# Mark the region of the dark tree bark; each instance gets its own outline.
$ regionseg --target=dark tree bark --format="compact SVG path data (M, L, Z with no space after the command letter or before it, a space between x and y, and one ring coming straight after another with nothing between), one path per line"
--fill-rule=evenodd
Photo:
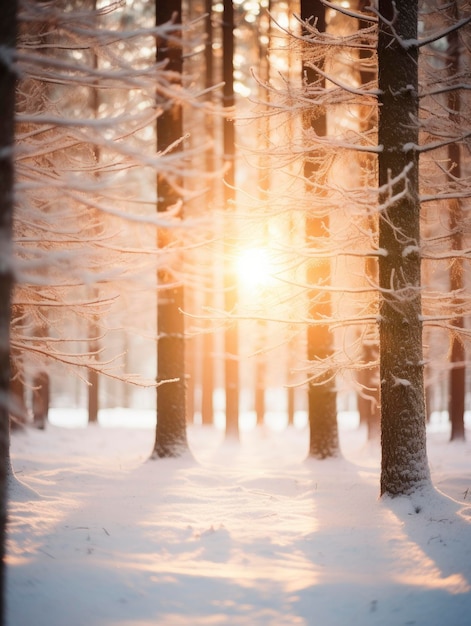
M99 377L98 373L95 369L89 368L88 371L88 423L98 423L99 401ZM92 341L90 344L90 350L97 350Z
M461 296L465 287L463 258L455 258L450 270L450 291L454 296L454 302L457 315L451 324L456 330L451 337L450 361L451 365L448 408L451 425L451 440L465 440L465 425L464 421L466 384L465 347L459 333L464 329L464 321L461 308L463 303ZM449 223L452 242L452 249L460 253L463 249L463 230L465 222L462 204L460 199L451 199L449 203ZM454 31L448 35L447 61L448 65L448 74L452 80L456 80L460 70L460 52L459 31ZM448 176L450 181L459 180L462 175L460 147L458 143L451 143L448 148L449 170ZM449 92L448 97L448 108L450 121L455 124L459 124L461 104L460 99L460 91L456 89ZM459 21L458 9L456 0L449 5L449 12L454 21Z
M418 47L413 43L417 38L418 0L379 0L380 17L378 47L379 81L379 177L381 209L379 227L380 347L381 413L382 435L381 493L393 496L410 494L430 481L426 450L426 422L422 344L421 300L420 205L418 191L418 154L415 148L418 144Z
M214 420L214 405L213 401L214 381L214 371L213 348L214 341L213 339L213 335L209 333L205 333L203 337L203 351L202 374L202 398L201 403L202 423L205 425L212 425Z
M333 377L329 371L321 378L308 382L308 411L310 430L310 438L309 455L315 458L322 459L337 456L339 452L335 382ZM331 269L329 260L318 260L315 264L310 265L307 274L308 283L312 286L310 293L309 317L314 323L308 325L307 334L307 356L310 361L326 361L333 353L333 337L328 324L321 321L331 317L331 302L329 293L324 289L331 281ZM324 175L318 167L319 155L313 155L305 164L304 174L307 181L307 193L323 195L325 187ZM316 243L329 236L329 216L307 215L306 220L306 237L309 244L315 247ZM315 1L301 0L301 16L304 20L314 18L317 24L317 29L321 32L326 30L325 7L320 0ZM324 136L326 132L326 115L323 113L314 117L311 124L317 136ZM308 83L323 81L310 67L303 67L303 73Z
M265 361L264 361L263 355L258 357L255 366L255 402L256 424L259 426L263 425L264 421L266 408L265 405Z
M271 0L268 0L265 15L260 16L259 27L259 76L261 83L259 88L261 100L266 92L266 97L270 97L264 86L270 82L270 56L268 42L270 38L270 23ZM270 117L261 118L259 134L262 142L261 148L262 152L259 163L260 168L258 177L259 195L261 203L267 204L270 185L270 170L268 158L269 148ZM262 350L257 356L255 362L255 388L254 401L257 426L263 425L266 411L266 357ZM266 324L263 320L259 320L256 325L257 342L262 346L266 336ZM269 238L267 225L263 229L262 241L263 245L267 245Z
M226 407L226 437L239 439L239 386L238 331L237 321L233 321L226 329L224 338L225 348L225 385ZM233 107L235 102L234 93L233 65L234 49L234 12L232 0L224 0L223 21L223 72L224 86L223 90L224 106ZM223 135L224 151L224 158L227 168L224 191L226 211L233 209L231 205L234 198L235 168L235 132L233 119L228 117L224 119ZM225 310L230 313L235 311L237 302L237 282L234 270L229 262L225 269ZM225 242L226 252L230 255L233 248L233 244L230 233L225 233Z
M196 344L194 337L185 340L185 372L186 386L185 390L186 396L186 419L188 425L194 423L195 407L195 394L196 386L195 382L196 372ZM185 298L188 308L188 299L189 291L187 288L185 294Z
M295 389L292 387L288 387L287 392L287 422L289 426L294 425L295 409Z
M93 368L89 368L87 373L88 377L88 423L98 423L99 401L99 378L98 371ZM98 320L95 319L89 323L89 335L90 339L89 348L92 358L96 360L99 347L98 332ZM91 96L91 106L95 120L99 116L99 86L97 85L92 87ZM98 145L94 145L93 150L96 163L98 164L100 159L100 149ZM93 65L95 70L98 69L98 57L95 51L93 54ZM97 11L97 0L93 0L93 11ZM96 288L92 288L96 291Z
M203 334L202 377L202 398L201 403L202 423L206 425L213 425L214 413L213 399L214 385L214 338L212 333L208 332ZM212 8L213 0L205 0L205 10L206 14L205 27L206 36L205 49L205 85L206 89L210 89L214 83L213 43ZM211 146L206 153L206 172L213 173L215 164L214 150ZM207 136L213 138L214 136L214 122L212 113L208 113L205 120ZM213 186L210 184L206 197L208 205L211 207L213 203ZM205 295L206 304L209 308L213 306L213 295L209 289ZM208 98L212 97L212 93L208 93ZM211 271L214 270L211 263Z
M50 395L50 382L48 374L44 371L40 371L33 379L32 409L33 415L33 423L36 428L40 429L44 429L46 426L49 411Z
M0 22L0 46L2 50L2 61L0 65L0 253L1 257L0 270L0 625L5 621L5 607L4 603L5 585L5 540L6 536L8 476L10 472L9 439L9 411L8 402L10 387L10 333L11 301L13 285L12 256L12 237L14 170L13 159L15 94L16 78L10 53L14 51L16 44L17 20L17 4L15 0L3 0L0 5L2 18Z
M152 458L181 456L188 449L186 431L186 395L184 345L184 292L182 284L176 284L169 270L163 269L158 272L159 291L158 295L157 326L158 337L157 352L157 417L156 434ZM157 62L166 61L168 70L181 76L183 69L182 51L178 41L182 34L178 27L181 23L181 0L156 0L156 25L174 21L176 28L172 36L157 41ZM158 102L165 109L157 120L157 151L165 150L183 136L183 116L181 106L175 102ZM157 212L165 212L180 200L178 189L181 185L181 181L172 181L166 174L159 174L157 181ZM158 247L165 247L168 243L166 233L159 233ZM173 150L181 150L180 146Z

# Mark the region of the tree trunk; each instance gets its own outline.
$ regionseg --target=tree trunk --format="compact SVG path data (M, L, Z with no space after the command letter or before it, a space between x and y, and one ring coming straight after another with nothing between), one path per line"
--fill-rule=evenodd
M33 379L32 409L33 415L33 423L36 428L41 429L45 429L48 417L50 400L50 382L48 373L44 371L39 371Z
M13 60L9 54L14 52L16 43L17 19L17 4L15 0L5 0L1 3L0 46L2 50L2 63L0 63L0 232L0 253L1 257L0 270L0 626L5 622L4 596L5 592L5 548L7 513L7 498L8 478L10 471L9 440L9 410L8 403L10 387L10 333L11 303L13 284L12 257L12 234L14 178L13 150L14 140L14 119L16 76L13 66Z
M406 47L400 42L417 40L418 0L379 0L380 17L378 47L379 81L380 98L378 140L380 148L379 158L380 212L379 231L380 343L381 419L382 436L381 493L393 496L410 494L430 481L426 450L426 423L422 342L421 301L420 206L418 191L418 154L414 147L418 145L418 95L418 47L412 43Z
M18 364L19 355L14 353L11 349L10 354L10 395L9 404L10 426L11 430L21 430L27 422L28 412L26 401L26 395L25 384L23 379L24 373L19 371Z
M292 387L287 387L287 422L289 426L294 425L295 409L295 389Z
M206 331L203 336L202 375L201 374L202 393L201 404L202 424L207 425L213 424L214 414L213 400L214 384L214 334ZM206 14L205 25L206 38L205 47L205 89L210 89L214 84L213 57L213 46L212 8L213 0L205 0L205 10ZM213 173L215 164L214 150L211 146L206 153L206 172ZM214 137L214 122L212 112L206 114L205 124L208 137ZM204 296L206 306L210 309L213 305L213 294L209 288ZM210 184L206 195L207 205L211 208L213 204L213 186ZM211 284L214 279L213 262L211 258ZM213 96L208 92L208 100Z
M261 427L264 423L266 409L265 402L265 363L264 356L263 354L257 355L255 365L255 396L254 401L256 417L256 424Z
M93 368L89 368L87 373L88 391L88 423L98 423L99 401L99 378L98 371ZM96 361L98 357L99 343L98 319L93 319L89 324L89 349L92 359ZM99 92L99 85L96 83L91 90L91 107L94 118L98 120L100 103ZM100 149L98 145L93 145L93 151L96 164L98 165L100 160ZM98 56L95 51L93 54L93 66L94 70L98 70ZM97 0L93 0L92 4L94 13L96 16L97 6ZM92 287L93 297L98 297L98 287ZM97 171L96 175L98 178L99 174Z
M464 422L466 386L465 347L459 333L464 327L464 320L462 314L463 301L462 296L465 288L463 259L459 257L454 260L450 270L450 291L453 296L455 308L457 315L452 321L452 325L456 330L451 337L450 361L451 365L450 379L449 383L450 389L448 405L449 416L451 423L451 440L465 440L465 426ZM451 199L449 203L449 223L453 249L459 254L463 249L463 230L465 222L461 199ZM448 72L451 79L458 76L460 71L460 57L459 34L457 30L448 35L447 61L448 65ZM449 170L448 176L450 181L461 179L461 160L460 147L458 143L451 143L448 148ZM448 93L448 108L450 121L455 124L459 124L460 112L460 91L453 90ZM455 22L459 19L457 3L455 0L450 4L449 11Z
M381 431L379 375L379 366L372 365L359 372L359 381L365 391L358 395L358 406L360 417L360 423L366 424L368 441L379 441ZM362 363L371 364L377 363L379 350L376 324L373 328L367 329L362 349ZM373 54L372 50L365 46L359 50L360 69L359 71L361 86L368 85L375 77L374 71L371 69L370 60ZM376 258L368 257L365 261L365 273L367 280L370 284L377 284L378 278L378 266ZM371 232L370 236L376 240L378 228L377 220L369 216L367 220L366 228ZM374 117L370 115L360 123L360 132L366 132L371 131L375 123ZM358 10L363 12L369 4L369 0L358 0ZM363 160L372 161L375 157L370 154L363 154L359 156ZM368 22L360 20L358 26L360 30L368 26ZM374 314L377 314L377 298L373 306ZM365 171L375 171L372 163ZM373 184L372 180L367 182Z
M161 268L158 273L158 282L159 286L157 312L157 330L158 334L157 357L157 420L155 441L152 458L181 456L188 449L186 431L186 408L184 342L184 320L182 312L184 307L184 295L183 286L175 281L170 270ZM165 111L157 118L157 151L164 151L183 136L183 118L181 105L166 101L161 103ZM172 38L161 39L157 43L157 62L166 61L168 70L181 75L183 68L182 49L174 39L182 35L175 29ZM180 198L177 188L181 186L181 181L173 181L164 174L159 174L157 180L157 211L164 212L176 204ZM181 24L181 0L156 0L156 24L160 25L174 20L177 25ZM168 233L159 232L158 247L165 247L168 242ZM181 150L180 146L173 150Z
M357 398L361 424L366 424L367 430L367 437L369 441L379 441L381 432L379 373L379 369L376 364L378 359L379 348L377 334L377 326L366 329L363 341L362 350L362 362L370 365L359 371L358 376L358 380L364 390L360 393ZM377 284L378 276L377 262L370 257L365 260L365 274L371 284ZM373 311L376 316L377 313L377 303L375 303Z
M324 375L308 382L308 411L310 430L309 456L321 459L337 456L339 451L335 383L332 373L328 372ZM328 324L321 323L321 320L331 318L331 298L325 287L331 282L331 268L329 259L318 259L315 264L310 264L307 274L308 284L312 286L309 296L309 318L315 322L307 326L307 356L310 361L326 361L333 353L333 337ZM306 220L306 239L314 248L318 242L329 235L329 216L307 215ZM319 172L317 164L319 157L307 160L304 170L304 174L307 181L307 193L323 195L325 186L324 174ZM321 32L326 30L325 8L320 1L314 3L306 0L301 0L301 18L306 19L313 17L317 20L317 29ZM319 114L311 123L317 136L326 135L326 114ZM309 84L320 80L312 69L306 67L302 70Z
M194 424L196 383L195 379L196 373L196 365L195 361L196 357L196 344L195 337L186 340L185 347L185 360L186 394L186 416L187 424ZM188 289L185 294L188 295Z
M378 367L373 365L358 372L358 381L362 385L363 389L362 393L357 396L358 407L361 424L365 424L367 428L367 437L369 441L375 441L379 442L381 429L380 426L380 398L378 374ZM362 360L366 363L374 363L377 359L378 350L377 341L365 339L362 350Z
M239 372L238 349L238 324L234 320L227 328L225 332L225 385L226 407L226 436L232 438L239 439ZM223 65L224 83L223 94L225 107L233 107L235 101L234 96L233 75L234 37L234 13L232 0L224 0L223 21ZM232 202L234 198L235 168L235 137L233 120L225 117L223 130L224 140L224 159L228 168L225 179L226 183L224 190L225 207L228 212L232 210ZM234 312L237 304L237 280L229 259L225 271L225 308L228 313ZM233 250L233 244L230 233L225 232L225 247L229 257Z
M88 390L88 423L98 423L99 401L99 379L98 370L89 367L87 374ZM91 358L95 360L99 349L97 336L98 334L98 326L96 322L91 322L89 329L90 336L89 345L89 349L91 354Z
M201 402L202 424L207 425L212 425L214 420L213 392L214 388L214 378L213 345L214 342L213 335L209 333L205 333L203 336L203 351L202 374L202 398Z
M270 80L270 55L268 43L270 39L270 22L271 0L268 0L266 8L267 13L260 16L259 27L259 78L261 82L259 88L260 100L263 101L264 94L269 99L270 95L265 86ZM268 205L268 194L270 187L269 147L270 139L270 117L261 115L259 122L259 135L261 143L261 154L259 158L258 186L259 190L259 197L261 204ZM254 401L257 425L261 427L264 423L266 410L266 355L261 349L255 360L255 374L254 378L255 386ZM266 339L266 323L263 319L256 322L256 335L257 349L262 347ZM269 242L269 236L267 224L262 226L262 245L266 246Z

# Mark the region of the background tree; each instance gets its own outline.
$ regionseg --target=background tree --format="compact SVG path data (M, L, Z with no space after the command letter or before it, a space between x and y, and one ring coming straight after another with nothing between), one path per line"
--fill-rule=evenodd
M79 347L86 337L78 336L73 350L69 345L83 318L92 322L100 317L102 333L107 324L104 314L117 299L112 282L124 277L130 256L122 249L122 256L110 250L106 255L115 268L106 277L104 242L112 243L116 250L119 246L116 227L122 216L103 191L119 178L118 170L130 156L118 155L121 148L116 138L110 140L109 119L97 120L88 95L100 81L102 91L109 93L119 90L120 82L117 59L105 69L99 69L92 59L98 54L106 56L115 45L115 30L109 27L107 11L67 12L67 22L61 15L61 7L24 1L21 5L21 27L18 56L23 75L18 87L17 142L20 147L17 159L17 190L18 208L15 221L15 254L19 279L15 290L12 329L13 347L28 370L21 373L28 383L36 370L47 369L54 359L72 367L90 365L120 377L111 363L105 365L102 358L94 363L95 355ZM118 116L113 125L118 135L135 122ZM96 154L99 145L104 157L102 165L96 163ZM138 70L133 77L128 75L124 80L138 80ZM80 268L76 262L79 246L81 250ZM95 25L99 19L107 25L101 29ZM95 295L91 297L86 285L90 284ZM92 41L93 46L83 46L83 40ZM55 19L58 27L52 31L50 25ZM99 168L103 181L96 177ZM130 206L129 201L118 206ZM92 18L86 23L85 14ZM108 108L109 99L102 104Z
M266 411L266 388L267 384L266 357L263 350L266 339L266 326L263 320L259 320L256 331L259 345L256 347L261 351L257 354L255 365L255 385L254 402L257 425L263 425ZM258 43L259 49L259 79L261 83L259 87L260 97L263 98L264 85L270 83L270 51L269 47L271 19L271 0L267 0L266 7L267 13L260 16L259 21ZM270 140L270 120L268 114L260 117L260 128L258 133L261 143L258 182L260 201L262 207L268 200L268 193L270 186L269 148ZM266 223L262 228L261 238L263 243L266 247L269 237L268 226Z
M156 232L164 233L181 227L182 221L171 212L155 214L155 173L163 170L173 180L181 176L182 156L155 152L155 127L161 107L155 107L157 90L162 104L168 100L195 101L194 94L175 80L176 74L155 58L155 37L176 31L173 23L157 26L145 3L131 16L120 3L94 11L88 2L86 9L64 11L61 4L21 1L21 29L18 50L21 78L18 84L16 182L17 209L14 222L15 260L18 279L14 293L11 331L12 347L22 368L21 379L30 387L35 373L44 369L51 374L59 362L81 377L88 367L106 374L102 391L114 400L119 395L111 391L110 380L155 388L155 379L146 368L147 355L141 355L137 374L132 373L132 357L143 341L156 336L155 283L157 268L172 267L173 261L168 250L158 249ZM88 350L90 324L95 326L94 339L100 339L100 351ZM131 333L129 366L121 355L123 343ZM98 117L92 95L96 90L100 92ZM40 109L31 94L40 93ZM74 378L61 376L61 385ZM37 36L47 32L47 43ZM51 376L54 393L55 376Z
M214 390L214 338L212 333L207 331L203 334L202 378L201 409L202 423L208 425L213 424L214 414L214 406L213 402ZM213 0L205 0L205 31L206 37L204 58L205 62L205 89L210 90L214 83L215 69L213 47ZM213 144L206 152L206 173L211 174L215 168L215 148ZM205 128L209 137L213 139L215 129L214 116L208 112L205 121ZM215 195L213 185L209 185L207 193L207 204L209 208L213 207ZM212 289L206 288L204 297L206 306L211 307L213 299ZM212 265L212 259L210 259L211 277L215 275ZM212 91L208 91L208 98L212 97Z
M157 355L157 381L160 385L157 391L157 418L156 435L152 457L168 457L181 455L187 448L186 433L186 392L184 348L185 344L183 311L184 307L184 296L183 285L169 272L167 267L158 271L158 283L166 288L158 294L157 328L158 332ZM168 70L173 73L173 81L180 81L183 69L183 59L180 39L181 35L182 5L180 0L157 0L156 5L156 24L174 23L175 27L171 33L157 41L157 61L165 63ZM181 149L181 142L183 135L183 115L180 103L164 102L162 114L157 118L157 148L158 152L171 150L173 154ZM181 218L181 180L160 173L157 180L158 212L164 213L170 210L177 210ZM159 233L159 248L165 248L169 243L164 233Z
M437 2L431 11L423 12L422 23L424 32L421 38L421 105L421 197L423 209L423 253L425 276L429 289L424 292L426 343L430 346L426 353L428 365L430 414L434 411L447 411L451 421L451 439L463 437L466 384L467 347L469 343L469 327L470 303L466 294L469 240L466 227L468 221L469 169L466 165L467 161L470 114L468 91L470 37L468 24L470 19L465 3L445 3ZM444 371L442 362L448 362L448 369ZM440 218L448 213L448 221Z
M466 353L463 339L464 319L461 311L462 305L462 294L465 288L465 273L463 259L459 257L453 261L450 270L450 292L454 295L456 308L458 315L451 323L458 331L452 329L450 355L451 367L449 383L450 387L448 409L451 425L451 440L465 440L465 425L464 421L466 388ZM454 126L460 127L461 89L453 87L461 73L461 44L459 31L455 30L448 35L446 54L448 74L452 84L447 96L450 123ZM465 219L465 213L462 206L463 200L458 197L449 199L449 226L453 249L459 251L463 250L463 234ZM448 178L451 183L461 180L463 173L460 142L451 142L448 147ZM458 1L454 0L449 4L448 14L450 23L456 23L459 19Z
M1 262L0 267L0 623L4 624L5 608L4 602L5 586L5 550L7 514L7 499L8 477L10 464L9 449L10 347L11 301L14 277L13 270L12 240L14 173L13 153L14 137L14 122L16 73L14 65L14 53L16 45L17 23L17 8L16 1L1 3L2 20L0 26L0 45L3 51L3 59L0 65L0 235Z
M235 318L225 330L225 386L226 408L226 435L231 438L239 438L239 347L237 322ZM223 101L224 107L231 109L234 105L234 9L232 0L224 0L223 21ZM226 211L231 214L234 210L235 164L235 145L234 122L231 117L225 117L223 129L224 159L226 165L224 202ZM225 227L225 249L227 257L225 271L225 310L230 314L235 313L237 302L237 280L235 276L233 264L234 250L234 242L231 222L229 218Z
M331 281L330 259L320 257L308 265L307 279L312 288L309 296L309 316L313 322L308 322L307 337L307 357L312 363L321 362L325 370L321 375L311 374L308 383L308 411L310 431L310 440L309 455L317 458L322 459L338 455L337 411L334 372L325 367L333 352L333 338L330 327L327 321L332 315L330 295L326 289ZM313 249L313 256L315 259L317 248L321 253L325 248L325 240L330 234L329 211L325 202L325 179L327 175L322 152L313 151L306 159L304 174L306 179L307 191L316 208L309 210L306 219L306 236L308 243ZM301 0L301 18L315 24L317 30L323 33L326 29L326 9L320 0L315 3ZM310 89L324 89L325 80L322 74L316 73L314 66L308 62L303 66L303 78L307 95ZM319 137L326 136L326 111L313 105L313 110L309 122L314 133Z
M89 368L88 373L88 419L89 423L97 423L99 410L99 374L96 368ZM91 321L89 329L90 339L90 343L89 347L90 353L98 357L99 349L99 344L98 340L99 332L98 320L96 318ZM99 116L99 90L96 86L92 86L90 96L92 113L97 120ZM98 70L99 59L95 50L93 53L93 67ZM94 157L97 164L99 163L100 153L98 146L94 146ZM92 0L92 6L94 14L97 15L97 0Z
M362 354L362 367L358 373L360 388L357 395L357 404L361 423L366 424L368 440L379 441L381 431L379 375L379 345L378 328L376 323L372 323L364 330ZM358 72L360 85L366 90L369 86L377 84L377 75L376 52L372 47L368 37L364 37L363 44L358 50ZM363 163L363 174L371 186L375 185L377 175L375 154L361 154L357 156ZM374 132L377 125L377 118L376 109L371 107L366 109L360 119L360 131L367 133ZM378 284L378 266L376 257L368 256L365 260L366 287ZM377 240L378 223L377 216L369 215L366 219L365 229L373 232L373 237ZM360 31L368 32L370 24L361 18L357 20L357 26ZM369 0L358 0L356 8L362 13L370 5ZM378 297L369 300L374 314L378 313ZM369 165L364 166L367 160Z

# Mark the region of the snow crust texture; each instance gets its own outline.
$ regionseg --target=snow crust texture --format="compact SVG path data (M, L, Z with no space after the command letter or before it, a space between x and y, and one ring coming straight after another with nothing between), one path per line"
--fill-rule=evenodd
M153 442L153 429L116 427L65 428L49 425L45 431L28 430L13 436L12 453L16 478L11 490L8 554L7 626L211 626L215 625L248 626L403 626L469 626L471 619L471 445L447 443L447 433L438 430L429 434L429 454L434 485L407 497L379 499L379 450L365 442L365 433L348 423L339 430L343 457L326 461L306 460L308 435L305 428L242 430L240 444L224 442L220 429L192 426L187 433L192 454L180 459L148 460Z

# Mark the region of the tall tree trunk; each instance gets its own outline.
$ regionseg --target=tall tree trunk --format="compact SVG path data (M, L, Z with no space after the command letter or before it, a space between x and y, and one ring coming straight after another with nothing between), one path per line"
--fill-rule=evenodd
M5 620L5 608L4 604L5 588L5 548L7 513L7 499L8 477L10 470L9 408L8 403L10 387L10 333L11 303L13 284L12 249L13 198L14 176L13 154L14 136L14 119L16 76L13 66L13 54L16 44L17 20L17 4L15 0L4 0L1 4L0 39L0 46L2 50L2 61L0 65L0 235L0 412L0 626Z
M188 449L186 431L186 407L184 343L184 320L182 312L184 307L184 292L182 284L176 284L170 270L161 268L158 273L159 290L158 294L157 323L158 342L157 347L157 383L161 383L157 389L157 420L155 441L152 458L180 456ZM165 108L157 120L157 151L164 151L183 136L183 117L181 105L172 102L159 103ZM174 40L182 36L176 28L171 38L160 39L157 43L157 62L166 61L168 70L181 76L183 68L182 47ZM178 203L180 197L177 189L181 186L181 181L173 181L163 174L159 174L157 180L157 212L164 212ZM156 25L173 21L177 26L181 24L181 0L156 0ZM165 247L167 240L167 233L159 233L159 247Z
M287 386L287 422L289 426L294 425L296 406L296 392L295 388L291 386ZM288 382L290 382L291 371L293 363L293 356L296 350L297 343L295 338L290 338L287 349L288 349L288 359L287 374ZM298 7L297 0L288 0L288 14L291 16L295 14L299 11ZM291 68L293 61L293 53L288 46L288 77L291 81ZM290 234L293 230L293 221L292 214L290 214L288 227ZM290 120L288 123L291 124Z
M88 423L98 423L99 401L99 378L98 371L94 368L89 368L87 373L88 391ZM89 322L89 349L92 359L96 361L98 357L99 345L99 340L98 319L94 315L94 319ZM95 119L99 118L99 85L95 84L92 88L91 95L91 108ZM98 165L100 160L100 149L98 145L93 145L93 151L96 164ZM94 70L98 70L98 56L94 50L93 55L93 66ZM95 13L97 9L97 0L92 0L93 10ZM94 297L98 296L98 291L97 287L92 287ZM99 176L98 171L96 176Z
M238 326L235 319L226 330L224 339L225 347L225 386L226 408L226 436L232 438L239 438L239 391ZM233 107L235 102L234 93L233 67L234 47L234 12L232 0L224 0L223 21L223 64L224 86L223 91L224 103L225 107ZM224 118L223 136L224 148L224 158L228 169L225 178L226 184L224 190L226 212L234 209L231 205L234 198L235 168L235 135L233 118ZM237 303L237 278L229 260L225 269L225 310L230 313L235 311ZM226 253L230 257L233 250L233 244L230 233L225 232L225 243Z
M449 415L451 423L451 440L465 440L465 435L464 412L465 414L466 371L465 362L466 358L465 347L459 333L464 327L464 320L462 314L463 301L462 296L465 288L463 259L459 257L454 260L450 270L450 291L453 296L456 313L456 317L452 320L452 325L456 330L451 337L450 361L451 365L450 379L449 383L450 387L448 406ZM451 199L449 203L449 223L453 249L459 254L463 248L463 239L464 217L461 199ZM459 31L454 31L448 35L447 62L449 75L452 80L459 75L460 67L460 56ZM448 148L449 170L448 176L450 181L459 180L461 176L461 160L460 147L458 143L451 143ZM459 124L461 103L459 89L448 92L448 106L450 121L455 124ZM459 17L457 2L453 0L449 6L449 13L454 21L458 21Z
M265 86L270 81L270 63L269 48L267 43L270 39L270 20L271 0L268 0L266 8L267 13L263 13L260 17L258 38L259 50L259 76L261 83L259 87L260 98L262 102L264 94L269 100L270 93ZM270 169L268 160L270 125L270 116L260 116L259 125L259 135L261 139L261 155L259 159L259 172L258 176L259 196L262 205L268 205L268 193L270 185ZM261 349L255 358L255 403L256 422L260 427L264 423L266 408L266 355ZM266 324L264 320L259 320L256 324L256 335L257 349L262 348L266 338ZM269 235L266 223L262 228L262 235L261 242L264 247L269 243Z
M412 43L407 46L401 44L403 40L412 42L417 39L418 0L379 0L380 21L378 47L379 81L379 176L381 211L379 224L380 354L382 453L381 476L381 493L393 496L410 494L430 481L426 450L426 422L422 341L421 302L420 211L418 188L418 154L414 147L419 141L418 124L413 122L418 119L418 47Z
M213 333L205 332L202 340L203 346L201 383L202 387L201 407L202 423L206 425L213 425L214 413L213 401L214 383L214 338ZM213 44L212 8L213 0L205 0L205 11L206 15L205 24L206 39L205 46L205 89L210 89L214 83ZM214 150L212 145L206 152L206 172L212 173L215 165ZM206 132L208 137L214 138L214 123L213 116L210 112L206 114ZM207 205L211 208L213 204L213 185L209 185L208 191L206 195ZM212 290L208 289L205 294L205 304L210 308L213 304L213 295ZM211 285L214 279L213 262L211 258ZM212 98L212 92L208 92L208 99Z
M379 441L381 429L380 424L380 400L379 377L379 368L376 364L378 359L379 349L376 325L366 330L365 337L362 348L362 362L371 366L360 371L358 378L364 390L358 397L358 406L360 417L360 423L366 424L368 440ZM359 50L360 71L359 71L361 86L368 85L375 77L375 73L369 62L374 52L366 46ZM378 266L376 258L368 257L365 261L365 274L370 284L377 284L378 278ZM366 228L370 231L370 236L373 240L377 240L378 228L377 220L370 216L367 220ZM366 132L371 131L375 123L374 116L370 115L360 123L360 132ZM357 0L359 11L363 12L369 4L369 0ZM375 159L373 154L359 155L362 161ZM368 22L360 20L358 26L360 30L370 25ZM377 314L377 297L373 307L374 314ZM372 164L366 171L374 171ZM368 180L366 184L374 184L373 180Z
M324 375L308 382L308 411L310 430L309 456L321 459L337 456L339 451L335 383L332 373L328 372ZM307 274L308 284L312 286L309 296L309 317L314 323L308 325L307 334L307 356L310 361L326 361L333 353L333 338L329 325L320 321L331 316L331 298L325 287L331 282L331 269L329 259L320 259L314 264L310 264ZM317 242L329 236L329 216L307 215L306 220L306 238L309 244L315 247ZM304 171L308 193L323 195L325 191L325 175L318 170L319 154L316 159L309 159L306 163ZM301 17L305 20L313 17L317 22L317 29L321 32L326 30L325 6L319 0L315 1L301 0ZM324 136L326 132L326 114L321 114L312 120L311 124L317 136ZM309 84L321 80L311 68L303 67L303 74Z

